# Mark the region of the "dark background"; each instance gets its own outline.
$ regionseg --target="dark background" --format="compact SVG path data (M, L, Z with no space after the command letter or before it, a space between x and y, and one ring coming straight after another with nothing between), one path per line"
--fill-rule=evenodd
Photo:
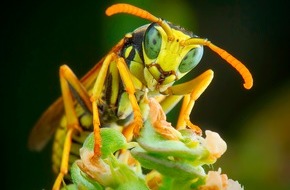
M190 74L189 79L209 68L215 70L215 78L210 86L197 102L192 114L192 121L203 129L218 131L228 144L228 151L214 167L216 170L220 165L229 177L239 181L248 189L290 189L290 149L289 145L290 109L289 34L289 18L286 1L280 0L263 1L259 0L188 0L132 1L124 0L119 2L129 2L148 10L154 14L181 25L202 37L208 38L214 43L230 52L244 63L252 73L254 78L254 87L249 91L243 89L241 77L227 64L207 48L201 64ZM104 2L96 0L79 1L69 0L47 0L37 1L27 0L25 1L13 1L1 5L1 73L2 125L1 136L2 154L2 182L1 187L5 189L50 189L53 179L50 167L51 147L47 146L42 153L29 152L27 148L27 140L29 132L40 115L60 94L58 69L61 64L67 63L79 77L86 73L112 46L128 32L147 22L141 19L125 15L117 15L111 18L105 16L104 11L113 1ZM174 121L174 113L168 116L170 121Z

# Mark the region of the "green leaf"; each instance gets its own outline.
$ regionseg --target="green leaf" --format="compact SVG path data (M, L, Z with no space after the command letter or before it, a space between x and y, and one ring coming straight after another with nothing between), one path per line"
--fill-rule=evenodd
M103 128L101 129L102 145L101 149L102 153L102 158L106 158L108 155L112 154L118 150L126 148L127 143L126 140L126 139L121 132L115 129L109 128Z
M152 126L150 121L147 120L144 124L144 126L137 141L142 148L151 153L158 154L162 156L173 156L173 157L181 159L190 161L194 164L202 164L200 163L203 159L207 164L206 160L209 156L209 152L205 147L200 145L198 139L192 139L189 143L188 133L186 137L185 135L186 142L182 142L177 140L170 140L166 139L156 132Z
M101 128L100 130L102 141L102 145L101 150L102 154L102 158L106 158L109 155L121 149L126 148L127 143L125 138L121 132L115 129L109 128ZM94 135L92 132L86 139L83 145L83 147L87 148L87 149L92 151L94 148Z
M193 166L193 165L186 162L182 162L177 160L171 160L167 157L163 157L157 154L148 153L143 149L139 147L135 147L137 148L132 149L131 153L141 164L144 168L150 169L154 169L166 176L168 176L177 179L182 179L184 180L197 178L204 177L205 175L203 168L200 166Z

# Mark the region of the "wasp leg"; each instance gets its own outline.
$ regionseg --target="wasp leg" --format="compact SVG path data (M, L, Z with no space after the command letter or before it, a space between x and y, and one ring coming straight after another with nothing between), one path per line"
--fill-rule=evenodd
M124 59L119 57L117 62L117 66L119 70L120 75L123 82L126 90L129 96L129 100L132 106L134 117L134 118L133 122L128 125L130 126L127 126L123 134L124 134L128 141L132 139L132 135L138 136L139 134L140 129L143 123L143 121L141 111L136 98L135 95L135 89L136 91L134 84L133 79L129 70ZM130 131L129 133L127 132ZM133 135L132 133L133 131Z
M166 112L170 111L173 107L172 105L174 105L178 103L181 99L183 97L183 101L178 119L177 125L177 129L186 128L184 127L188 126L193 129L198 133L201 133L201 129L197 126L191 123L190 120L190 114L193 108L195 102L199 97L205 90L213 79L213 72L212 70L208 70L203 73L197 77L190 81L170 87L166 92L166 93L170 95L170 96L161 102L161 104L165 111Z
M110 64L116 64L117 67L126 90L128 94L129 100L133 108L134 120L127 128L133 128L134 134L138 134L140 128L143 122L141 112L137 100L135 96L135 88L133 80L124 59L119 57L113 52L108 55L105 59L102 65L100 72L94 85L93 92L91 99L93 110L93 117L95 141L94 153L95 159L101 155L100 148L101 143L100 130L100 120L97 106L101 98L103 88L102 88L106 79L108 70ZM130 134L128 134L127 139L130 139Z
M95 144L94 147L94 158L97 159L101 156L101 145L100 126L100 119L99 115L98 104L101 99L103 87L104 84L107 76L107 72L110 64L116 64L113 62L115 62L117 55L114 53L110 53L110 54L106 56L103 62L98 76L95 82L93 89L92 96L90 97L91 105L92 103L93 115L94 137Z
M194 106L195 102L198 98L194 92L192 94L184 96L181 108L178 119L177 124L177 129L185 128L185 126L187 126L194 130L197 134L202 134L202 131L198 126L193 124L190 120L190 114Z
M56 190L60 189L63 178L68 172L68 165L71 146L71 142L72 136L75 131L80 131L82 130L80 126L79 121L75 109L75 104L72 89L75 91L86 106L90 111L92 110L90 102L89 97L85 89L77 78L73 73L68 66L64 65L60 67L60 80L61 88L67 123L67 133L65 139L61 162L60 171L56 179L52 189Z

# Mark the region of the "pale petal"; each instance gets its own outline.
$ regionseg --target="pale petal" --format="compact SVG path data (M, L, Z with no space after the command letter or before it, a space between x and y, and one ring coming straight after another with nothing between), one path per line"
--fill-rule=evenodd
M238 181L235 181L231 179L229 179L228 182L228 186L226 190L244 190L244 187L241 186Z
M206 136L205 141L205 145L210 152L213 157L217 158L221 157L222 154L226 151L227 147L227 146L226 142L222 139L218 133L210 131L211 130L206 130L205 132Z

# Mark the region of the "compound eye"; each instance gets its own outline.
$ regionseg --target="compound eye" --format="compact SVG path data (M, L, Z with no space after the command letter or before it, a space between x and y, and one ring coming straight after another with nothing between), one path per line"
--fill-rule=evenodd
M203 46L199 46L199 47L191 49L184 57L179 66L179 70L182 74L183 73L187 72L193 69L200 61L202 57L203 53Z
M159 53L161 48L162 38L160 33L155 27L156 24L151 24L147 29L145 33L144 42L144 48L145 52L148 57L148 58L152 59L156 59Z

